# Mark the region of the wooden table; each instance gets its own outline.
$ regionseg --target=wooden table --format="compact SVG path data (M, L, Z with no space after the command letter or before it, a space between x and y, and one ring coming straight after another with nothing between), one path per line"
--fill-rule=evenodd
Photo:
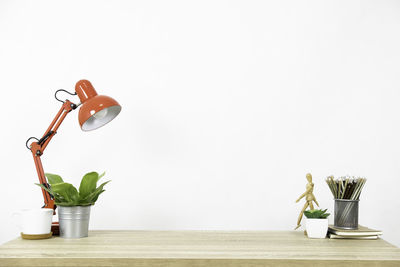
M57 237L45 240L25 240L18 238L0 246L0 266L148 266L221 266L314 266L400 266L400 249L381 239L375 240L308 239L301 231L212 231L91 231L88 238L76 239L64 239Z

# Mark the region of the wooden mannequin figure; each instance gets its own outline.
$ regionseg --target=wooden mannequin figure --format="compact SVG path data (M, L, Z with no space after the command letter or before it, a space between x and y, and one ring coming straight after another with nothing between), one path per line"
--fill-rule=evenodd
M306 186L306 190L296 201L296 203L300 201L304 196L306 200L306 202L304 206L299 215L296 228L295 229L295 230L299 228L302 225L300 224L304 211L308 208L306 207L310 207L310 210L314 210L313 202L313 200L318 207L319 207L319 205L313 193L314 184L312 182L312 176L309 172L308 174L307 172L306 177L308 181L308 182Z

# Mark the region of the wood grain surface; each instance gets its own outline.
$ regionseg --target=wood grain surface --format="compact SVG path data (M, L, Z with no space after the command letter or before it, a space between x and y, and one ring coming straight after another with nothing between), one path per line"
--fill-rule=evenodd
M375 240L347 240L325 239L309 239L300 231L132 231L90 231L89 237L80 239L64 239L57 237L44 240L25 240L18 238L0 246L0 266L222 266L311 266L400 266L400 249L381 239Z

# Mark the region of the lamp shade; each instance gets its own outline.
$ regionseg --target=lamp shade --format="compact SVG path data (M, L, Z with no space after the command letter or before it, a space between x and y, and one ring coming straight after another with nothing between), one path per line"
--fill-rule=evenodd
M115 118L121 111L121 107L116 100L110 97L102 95L98 95L91 83L87 80L81 80L76 83L75 90L80 99L81 105L78 117L80 126L83 131L89 131L94 130L106 124Z

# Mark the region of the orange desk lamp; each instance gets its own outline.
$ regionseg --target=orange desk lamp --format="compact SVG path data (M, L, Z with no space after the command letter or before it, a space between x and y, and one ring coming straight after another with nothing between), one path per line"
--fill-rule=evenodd
M98 95L91 83L87 80L81 80L76 83L75 89L75 93L71 93L63 89L57 90L54 97L59 101L63 103L59 111L41 139L37 139L36 137L30 137L26 142L26 146L32 153L40 183L47 187L50 186L47 181L40 158L51 139L56 134L59 127L69 112L81 105L78 117L80 126L83 131L90 131L101 127L115 118L121 112L121 106L113 98L102 95ZM65 92L71 95L78 95L81 102L80 104L75 104L67 99L63 101L57 98L57 94L61 91ZM42 192L44 199L44 204L43 208L47 208L56 209L53 196L43 189ZM52 230L54 234L58 232L58 223L53 223ZM37 142L32 142L29 147L28 144L31 139L35 139Z

